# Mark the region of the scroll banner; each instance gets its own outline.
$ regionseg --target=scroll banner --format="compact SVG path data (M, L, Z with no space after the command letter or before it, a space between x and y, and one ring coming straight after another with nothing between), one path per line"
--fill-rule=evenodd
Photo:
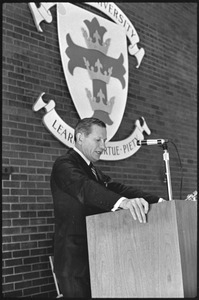
M106 149L101 156L100 160L113 161L125 159L129 157L139 150L140 146L137 146L137 140L143 140L144 138L143 134L145 131L148 135L152 134L146 123L144 118L142 116L140 119L135 121L135 128L131 135L127 138L123 140L119 141L108 141L106 144ZM47 111L43 118L43 122L45 126L59 141L65 145L70 148L74 147L74 129L63 121L57 113L55 109L55 101L51 100L47 103L44 102L42 98L45 93L41 93L33 106L33 111L38 111L43 108Z
M138 69L145 54L145 50L142 48L139 49L137 44L139 41L139 37L132 23L127 17L114 2L82 2L89 5L94 7L102 12L113 20L118 24L124 27L127 36L131 44L128 46L129 54L134 56L137 60L137 64L136 68ZM43 31L40 25L41 22L44 21L48 23L51 23L53 19L50 10L53 6L57 6L58 3L60 11L64 3L56 2L40 2L40 7L36 6L35 2L29 2L28 4L34 19L35 25L38 31L41 32Z

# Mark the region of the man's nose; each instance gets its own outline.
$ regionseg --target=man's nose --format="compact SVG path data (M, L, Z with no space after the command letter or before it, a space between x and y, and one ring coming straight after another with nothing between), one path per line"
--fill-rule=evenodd
M101 145L100 146L103 151L106 150L106 146L105 141L101 141Z

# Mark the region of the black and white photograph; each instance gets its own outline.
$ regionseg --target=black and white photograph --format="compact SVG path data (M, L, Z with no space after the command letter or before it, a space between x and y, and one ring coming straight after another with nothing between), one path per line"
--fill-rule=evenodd
M67 299L186 298L196 298L198 289L197 278L197 94L197 18L198 6L197 1L155 2L2 2L2 299Z

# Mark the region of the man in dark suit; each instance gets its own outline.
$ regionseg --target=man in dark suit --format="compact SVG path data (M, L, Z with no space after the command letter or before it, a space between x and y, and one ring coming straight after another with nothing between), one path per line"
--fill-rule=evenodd
M116 182L96 168L94 169L92 163L98 161L102 153L105 149L105 143L107 138L106 125L100 120L93 118L86 118L79 121L75 129L75 147L68 150L66 154L58 158L54 163L51 176L51 189L54 203L55 221L54 252L54 270L58 280L61 292L64 297L91 298L88 257L86 229L86 216L105 212L114 211L117 209L130 209L133 218L137 219L141 222L146 222L146 217L149 207L149 203L154 203L159 201L159 197L135 189Z

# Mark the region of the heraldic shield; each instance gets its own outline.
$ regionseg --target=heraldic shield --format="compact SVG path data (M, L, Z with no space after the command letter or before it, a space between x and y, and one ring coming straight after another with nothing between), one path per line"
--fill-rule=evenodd
M107 139L109 140L114 136L120 125L126 105L128 88L128 64L127 43L125 31L123 27L106 19L70 3L63 3L57 5L57 15L59 44L63 68L67 84L75 107L81 119L87 117L95 117L105 122L107 126Z

